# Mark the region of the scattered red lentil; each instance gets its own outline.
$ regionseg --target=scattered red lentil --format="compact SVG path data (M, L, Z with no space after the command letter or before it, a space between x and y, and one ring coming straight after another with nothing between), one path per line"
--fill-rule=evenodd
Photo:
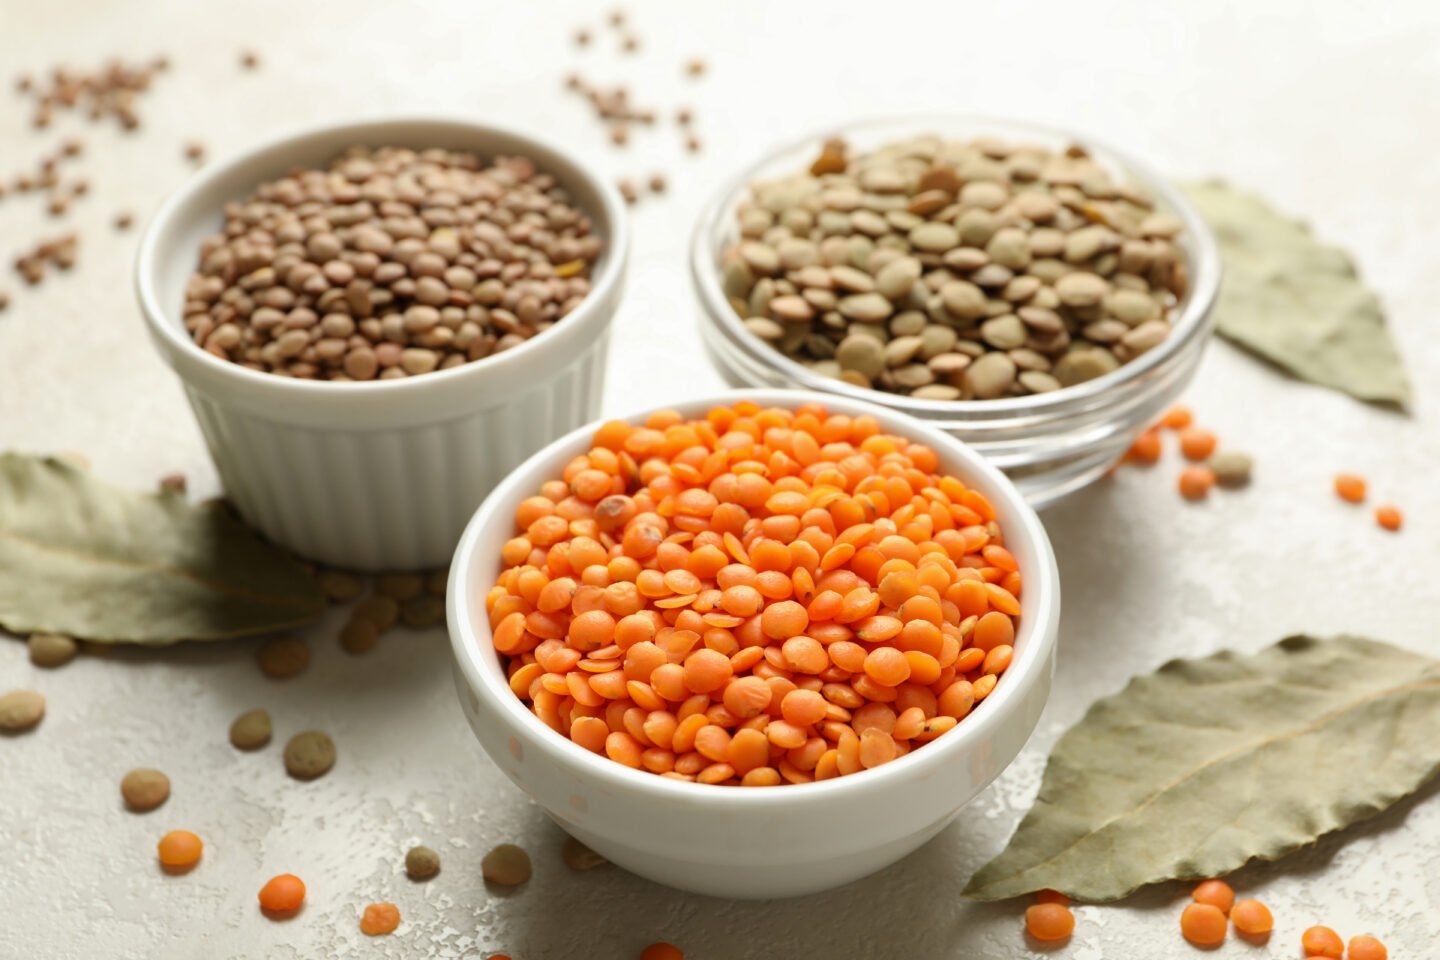
M1162 445L1159 433L1153 429L1149 429L1139 435L1133 443L1128 452L1127 459L1141 463L1150 464L1158 462L1162 453Z
M1260 901L1253 899L1245 899L1235 903L1230 912L1231 921L1240 933L1256 937L1269 934L1273 928L1273 917L1270 910Z
M1388 951L1384 944L1376 938L1366 935L1359 935L1351 938L1348 945L1348 960L1387 960Z
M176 873L186 872L194 867L202 857L204 845L199 836L189 830L173 830L163 836L157 846L158 857L162 866L167 872Z
M1313 926L1304 931L1301 938L1302 948L1306 954L1339 960L1344 952L1344 944L1339 936L1333 929L1323 926Z
M1200 500L1206 498L1210 490L1217 481L1213 470L1206 466L1192 466L1184 469L1179 476L1178 487L1182 496L1190 500Z
M1025 916L1027 930L1033 938L1043 941L1059 941L1070 937L1074 930L1075 918L1068 906L1058 903L1045 903L1041 902L1028 907Z
M1337 474L1334 480L1335 493L1342 499L1352 503L1361 503L1366 497L1366 483L1363 478L1352 474Z
M1403 517L1399 509L1392 505L1380 505L1375 512L1376 523L1384 529L1392 531L1397 531L1402 527Z
M1213 432L1194 426L1182 429L1179 433L1180 444L1182 453L1187 460L1202 462L1208 459L1215 451L1217 444L1217 437Z
M1161 425L1173 430L1181 430L1190 426L1193 420L1193 415L1188 407L1178 405L1173 407L1162 417Z
M1071 899L1066 895L1056 890L1044 889L1046 890L1037 891L1034 895L1035 902L1041 904L1058 904L1067 906L1071 903Z
M359 924L361 932L369 936L377 936L390 934L398 927L401 918L399 909L394 903L372 903L365 907Z
M881 432L873 418L831 415L814 403L790 412L742 402L688 421L672 410L652 414L642 427L614 420L596 431L593 448L517 508L518 534L501 549L506 568L485 598L496 649L506 657L511 687L549 727L588 749L635 768L681 780L755 786L829 779L886 763L951 730L990 691L1012 660L1022 578L987 500L953 477L940 475L934 450Z
M292 874L281 874L270 879L259 891L258 898L262 910L269 914L283 916L291 914L299 910L305 900L306 890L304 882L298 877Z
M1198 946L1212 946L1223 942L1226 936L1228 925L1226 916L1218 907L1203 903L1190 903L1183 911L1181 917L1181 931L1186 940Z
M639 960L683 960L684 954L679 948L667 942L655 942L644 948L639 955Z
M1217 879L1209 879L1196 886L1192 892L1192 897L1195 902L1212 905L1228 915L1235 900L1234 890L1225 881Z

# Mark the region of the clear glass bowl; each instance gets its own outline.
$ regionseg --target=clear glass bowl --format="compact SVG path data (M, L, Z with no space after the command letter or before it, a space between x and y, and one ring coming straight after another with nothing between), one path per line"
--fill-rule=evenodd
M739 172L703 210L692 241L690 274L703 308L700 331L708 353L723 376L735 386L797 388L869 401L914 416L965 441L1011 477L1034 507L1043 507L1097 479L1124 454L1137 435L1177 398L1194 374L1211 331L1222 267L1217 246L1207 225L1179 191L1139 161L1081 134L1013 121L962 116L923 116L867 122L829 129L780 148ZM825 139L839 135L860 152L922 133L963 140L986 137L1059 148L1078 143L1114 174L1149 190L1160 209L1179 217L1185 228L1176 239L1188 270L1189 288L1170 313L1171 333L1161 344L1103 377L1048 393L988 400L928 400L859 387L818 374L749 333L726 299L722 286L721 255L738 238L737 206L749 197L749 183L793 174L808 167Z

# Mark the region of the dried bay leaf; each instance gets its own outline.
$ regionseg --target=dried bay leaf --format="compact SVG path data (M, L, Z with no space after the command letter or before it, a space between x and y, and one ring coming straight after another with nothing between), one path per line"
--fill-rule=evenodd
M94 641L164 644L186 639L209 640L270 632L313 622L324 612L324 598L317 581L292 557L257 537L227 510L193 505L180 496L126 491L95 480L89 472L61 459L0 453L0 625L15 633L52 632Z
M1387 644L1348 636L1323 640L1296 635L1251 656L1226 651L1203 659L1170 661L1152 675L1134 678L1122 692L1096 702L1052 749L1037 799L1004 850L972 877L964 893L978 900L998 900L1049 888L1091 902L1113 901L1151 882L1221 876L1252 859L1273 860L1328 833L1378 813L1426 783L1440 768L1440 662Z
M1362 284L1352 259L1343 249L1320 242L1305 223L1284 216L1259 197L1217 180L1185 184L1185 192L1212 228L1220 246L1225 273L1216 314L1218 333L1300 378L1350 394L1365 401L1408 405L1412 390L1398 350L1385 325L1385 315L1377 295Z

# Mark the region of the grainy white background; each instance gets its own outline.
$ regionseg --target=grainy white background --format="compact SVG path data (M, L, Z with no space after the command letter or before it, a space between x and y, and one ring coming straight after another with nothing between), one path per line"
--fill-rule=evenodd
M35 734L0 741L0 958L481 957L502 949L518 959L632 957L651 939L672 939L698 960L797 958L1010 958L1032 953L1020 932L1023 902L977 907L957 897L968 875L1000 848L1033 796L1049 745L1092 701L1173 656L1262 646L1290 632L1358 632L1440 655L1440 498L1435 491L1440 364L1432 327L1440 281L1439 22L1432 3L912 3L630 3L643 53L622 59L608 30L583 56L569 42L573 29L601 21L598 3L142 2L0 0L0 177L10 178L65 136L83 135L92 193L64 223L81 231L81 266L37 290L23 290L7 265L22 245L55 229L32 197L0 201L1 286L15 296L0 320L0 448L85 451L102 477L143 487L180 468L198 495L214 493L215 477L177 385L146 343L128 280L136 239L108 227L118 209L146 217L187 175L181 143L197 137L217 156L306 123L384 111L460 111L571 141L614 176L667 172L671 195L638 208L628 296L619 316L604 413L695 395L721 385L700 354L683 258L692 220L711 187L769 145L830 122L897 112L970 111L1069 125L1125 146L1178 177L1222 173L1263 192L1349 246L1386 300L1420 392L1409 419L1289 381L1221 344L1213 345L1189 398L1204 422L1259 459L1254 487L1187 506L1173 492L1177 463L1120 473L1044 515L1062 566L1065 608L1055 695L1030 748L932 844L886 872L825 895L776 903L729 902L674 893L610 868L576 876L559 861L560 832L481 756L456 707L443 631L390 635L371 657L349 659L335 648L339 611L311 632L317 661L306 675L279 686L258 676L250 643L82 659L56 672L35 671L18 642L0 641L0 688L33 687L48 695L51 712ZM1235 883L1272 906L1277 932L1265 948L1231 941L1215 957L1298 957L1298 932L1315 921L1383 937L1397 960L1431 956L1440 931L1440 790L1433 786L1385 815L1278 863L1241 870ZM144 130L130 137L70 116L37 134L7 84L14 71L167 52L176 65L141 102ZM1175 884L1111 906L1081 908L1074 940L1053 954L1081 960L1194 957L1176 929L1185 889ZM668 124L616 151L560 79L572 67L597 80L627 80L642 104L694 107L706 150L688 157ZM284 776L277 747L241 756L224 739L233 715L262 704L275 715L277 740L314 726L334 734L341 758L330 776L304 786ZM1329 493L1330 474L1344 467L1367 473L1375 495L1406 507L1408 529L1391 536ZM510 895L485 889L478 858L502 840L524 844L536 860L534 880ZM116 782L136 764L168 770L175 792L163 809L143 817L123 812ZM263 920L253 898L264 878L288 870L309 881L308 908L286 924ZM207 839L204 863L183 879L160 875L153 858L157 836L182 825ZM361 905L395 900L406 918L397 936L369 942L355 928ZM420 840L443 852L445 872L425 886L402 877L403 849ZM680 65L701 53L712 67L701 83L683 81ZM258 74L237 69L241 47L262 53Z

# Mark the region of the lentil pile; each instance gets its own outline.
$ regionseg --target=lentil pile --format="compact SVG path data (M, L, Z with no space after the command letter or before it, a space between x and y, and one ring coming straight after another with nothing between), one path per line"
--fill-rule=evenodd
M987 399L1048 392L1096 378L1155 347L1170 333L1169 315L1188 285L1183 259L1174 241L1183 225L1136 185L1118 181L1080 146L1062 152L988 139L963 143L925 135L855 155L843 140L829 140L807 172L751 185L751 197L738 207L739 239L723 254L723 290L749 332L817 372L855 385L932 400Z
M643 427L613 420L596 431L594 447L517 508L518 535L503 546L504 571L485 599L497 650L506 658L511 689L549 726L584 747L631 767L686 781L757 786L827 779L887 763L947 732L989 694L1011 661L1022 579L988 500L953 477L941 475L934 450L882 432L874 418L830 415L818 404L785 411L741 402L688 421L672 410L651 415Z
M356 147L341 154L325 170L300 170L261 186L245 201L226 205L224 230L203 242L199 267L186 289L185 326L197 344L216 356L265 372L306 379L359 380L402 378L472 362L516 346L570 314L590 290L590 270L604 247L590 220L555 181L526 157L496 157L488 165L471 152Z

